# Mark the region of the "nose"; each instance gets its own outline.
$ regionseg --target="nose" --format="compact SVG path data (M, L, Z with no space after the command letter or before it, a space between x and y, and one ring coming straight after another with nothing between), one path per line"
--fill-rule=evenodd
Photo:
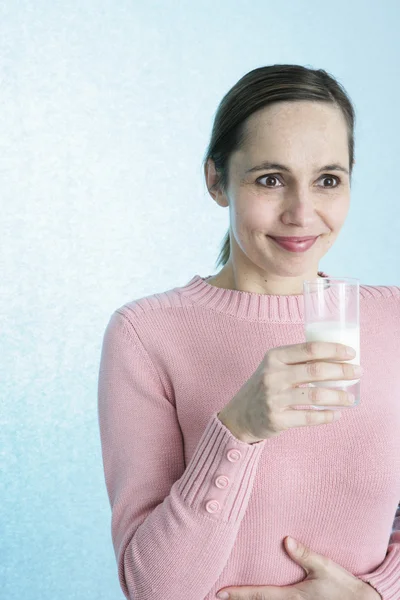
M315 208L313 200L311 199L309 195L297 193L298 194L291 194L289 198L286 200L282 209L282 218L286 224L291 223L299 226L306 230L315 220Z

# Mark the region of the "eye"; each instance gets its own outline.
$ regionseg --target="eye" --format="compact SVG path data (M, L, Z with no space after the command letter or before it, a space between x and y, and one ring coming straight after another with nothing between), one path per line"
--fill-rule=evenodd
M340 186L341 181L339 177L328 174L324 174L320 179L336 180L337 184L337 185L334 186L330 185L326 186L322 186L322 187L327 188L331 188L338 187L339 184ZM279 181L279 180L275 174L271 174L269 175L265 175L260 178L256 179L256 183L263 186L264 187L268 187L275 188L280 186L272 185L274 186L269 186L259 183L262 179L270 179L274 180Z

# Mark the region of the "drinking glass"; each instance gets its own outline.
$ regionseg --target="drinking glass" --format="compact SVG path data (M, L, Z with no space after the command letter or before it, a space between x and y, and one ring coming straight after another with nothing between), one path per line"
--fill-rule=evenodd
M303 283L305 317L304 320L306 341L320 341L337 342L350 346L356 350L356 356L352 360L342 361L360 365L360 335L359 312L359 279L346 277L339 278L327 277L319 277L318 279L306 280ZM360 379L349 380L317 381L306 384L306 387L318 387L340 389L354 394L355 400L354 404L348 407L357 406L360 401ZM343 409L347 407L343 405L336 406L312 406L316 409L321 410Z

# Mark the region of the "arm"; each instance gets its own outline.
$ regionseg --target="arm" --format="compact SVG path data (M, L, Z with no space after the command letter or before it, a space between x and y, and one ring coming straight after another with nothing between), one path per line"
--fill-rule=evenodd
M120 311L115 311L105 331L101 356L98 389L98 412L105 480L112 512L111 530L121 588L127 599L153 600L157 597L166 600L186 600L190 598L205 598L223 570L231 552L249 501L264 443L248 444L235 438L214 413L210 419L188 464L185 469L182 435L173 398L168 397L153 363L139 339L131 322ZM221 473L227 475L231 483L225 488L216 486L216 477Z
M372 586L380 595L383 600L400 600L400 502L395 515L391 536L389 540L388 551L384 560L377 568L367 574L359 575L358 578Z

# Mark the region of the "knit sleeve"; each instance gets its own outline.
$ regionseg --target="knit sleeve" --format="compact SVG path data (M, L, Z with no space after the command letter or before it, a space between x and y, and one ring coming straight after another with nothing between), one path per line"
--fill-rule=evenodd
M374 570L367 574L359 575L358 578L371 585L381 596L383 600L400 600L400 504L399 502L395 516L389 541L388 550L382 563Z
M111 535L118 568L119 581L124 595L131 600L182 600L205 598L224 569L234 544L251 495L258 463L266 440L251 445L240 441L218 420L216 412L212 414L189 463L184 465L183 440L175 406L167 396L155 366L149 356L131 324L121 312L114 311L104 333L100 364L98 387L98 414L105 481L111 508Z
M394 519L387 552L385 558L377 568L369 573L357 576L360 579L368 583L377 590L383 600L400 600L400 502L399 502ZM384 289L386 296L387 294L395 301L396 311L390 311L389 314L398 322L400 303L400 286L392 286L386 287L384 286L379 288L381 294Z

